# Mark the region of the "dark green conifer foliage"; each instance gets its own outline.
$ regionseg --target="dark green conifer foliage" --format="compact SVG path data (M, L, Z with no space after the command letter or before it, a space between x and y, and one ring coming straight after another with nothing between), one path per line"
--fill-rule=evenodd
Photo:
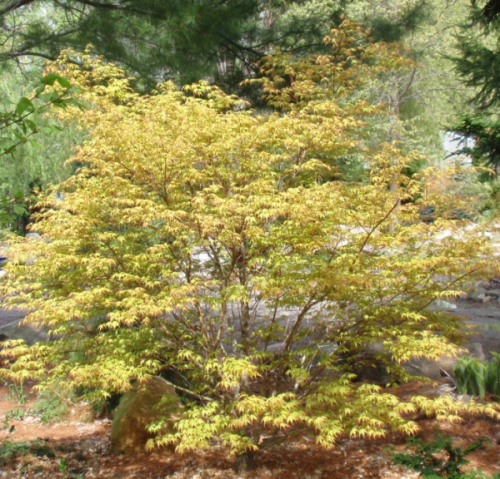
M468 20L462 27L457 44L460 54L455 60L457 71L463 76L465 85L476 89L476 93L472 100L472 106L473 112L464 115L451 130L466 138L471 138L475 141L473 146L463 148L461 152L470 155L477 166L483 164L492 168L495 174L483 175L484 179L498 178L498 174L500 170L500 123L498 112L500 101L500 6L499 0L479 1L473 0Z
M302 49L307 52L324 48L322 39L332 26L337 25L346 0L330 0L322 3L321 8L313 8L316 1L288 0L89 0L0 0L0 28L3 33L3 49L0 53L0 60L14 60L25 62L27 58L55 58L63 48L71 47L80 52L90 43L94 45L96 52L103 55L110 61L118 61L138 78L139 87L149 89L159 81L174 78L182 83L188 83L203 78L211 79L224 86L234 86L256 69L255 62L270 51L271 45L288 50ZM293 7L297 10L297 14L283 15Z
M401 41L404 37L413 32L430 18L431 14L431 8L428 4L428 0L422 0L414 5L409 5L396 21L385 16L368 17L367 20L371 30L372 36L376 41L383 41L388 42Z
M499 14L500 8L497 1L490 1L481 5L477 2L472 2L469 18L462 26L461 31L457 38L457 44L460 54L455 59L457 70L463 77L467 86L476 87L478 91L475 100L482 109L500 104L500 18Z
M465 145L460 151L460 153L470 155L475 165L478 166L485 165L493 169L497 178L500 171L500 120L494 116L485 112L481 112L473 115L465 115L453 129L453 131L464 138L474 139L473 146ZM486 174L485 178L490 179L492 174Z

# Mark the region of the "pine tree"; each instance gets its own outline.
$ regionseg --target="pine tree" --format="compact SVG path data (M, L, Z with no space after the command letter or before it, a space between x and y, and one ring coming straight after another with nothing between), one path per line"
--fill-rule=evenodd
M137 77L137 82L145 88L154 87L157 82L174 77L182 83L196 81L202 78L223 79L234 88L248 74L256 71L254 63L269 51L271 45L291 49L325 48L321 42L324 32L337 23L345 0L330 0L317 9L310 5L316 2L265 0L231 0L220 2L208 0L97 0L3 0L0 4L0 23L3 33L3 48L0 59L15 59L22 62L26 57L48 59L55 59L63 47L71 47L81 50L92 43L96 51L111 61L118 62ZM301 5L304 9L284 15L295 4Z
M495 6L497 2L489 1L482 9L479 2L473 2L470 8L468 20L463 26L457 39L458 43L459 55L454 58L457 70L462 76L466 85L478 89L474 99L477 105L482 109L495 105L496 107L500 102L500 52L499 48L500 32L500 19Z

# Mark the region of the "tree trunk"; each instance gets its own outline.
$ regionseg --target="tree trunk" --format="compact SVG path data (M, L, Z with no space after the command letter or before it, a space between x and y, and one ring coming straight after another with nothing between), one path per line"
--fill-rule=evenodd
M246 451L241 453L237 456L236 461L235 467L237 472L242 472L251 470L255 469L255 459L256 451Z

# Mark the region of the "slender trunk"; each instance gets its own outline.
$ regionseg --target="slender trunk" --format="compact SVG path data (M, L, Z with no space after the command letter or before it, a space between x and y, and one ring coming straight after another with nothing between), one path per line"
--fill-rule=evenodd
M243 350L247 355L249 351L250 329L250 317L251 319L250 310L250 306L248 301L243 301L240 303L241 309L241 339Z
M250 326L251 321L250 304L247 298L244 300L240 301L241 317L240 321L241 333L241 342L243 350L245 354L249 354ZM234 261L238 274L240 284L246 288L247 284L247 259L244 241L234 250Z
M246 451L241 453L237 456L236 461L235 467L237 472L242 472L251 470L255 469L255 459L256 451Z

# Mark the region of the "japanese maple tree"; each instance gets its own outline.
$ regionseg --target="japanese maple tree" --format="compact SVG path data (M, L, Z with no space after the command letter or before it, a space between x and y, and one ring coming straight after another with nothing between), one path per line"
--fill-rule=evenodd
M306 429L322 447L332 447L342 434L380 436L390 429L411 433L418 427L404 416L418 408L439 418L457 419L459 410L497 412L492 406L456 404L450 397L400 399L369 382L356 382L356 371L375 360L384 366L395 382L410 378L401 364L415 357L435 358L456 354L463 323L451 314L428 309L433 300L456 296L462 284L497 271L487 241L479 232L463 234L464 221L455 220L454 210L468 207L425 184L438 173L431 169L412 179L402 173L411 158L402 157L394 143L369 152L363 147L363 118L383 108L346 96L355 90L356 72L367 75L395 65L395 48L373 50L368 41L343 56L314 57L301 61L268 59L264 88L271 99L279 98L281 113L260 114L244 106L242 101L202 82L180 90L168 82L150 96L136 95L121 70L89 54L81 54L85 69L61 61L51 66L84 88L88 110L74 115L93 132L72 159L82 165L79 173L58 187L59 199L48 195L35 228L47 241L19 241L10 247L7 274L0 284L5 304L28 310L26 322L49 329L53 340L28 347L12 340L4 353L13 359L8 375L40 379L42 386L59 381L62 387L84 386L92 398L129 390L132 380L145 381L152 375L168 373L168 378L183 395L185 406L174 433L164 433L161 422L151 426L158 434L155 444L173 443L179 451L207 447L217 439L237 453L248 452ZM356 184L336 179L338 160L354 153L366 157L365 177ZM435 222L422 222L420 212L428 205L435 209ZM377 342L383 345L375 355L367 355L367 345ZM338 30L328 38L337 46Z

